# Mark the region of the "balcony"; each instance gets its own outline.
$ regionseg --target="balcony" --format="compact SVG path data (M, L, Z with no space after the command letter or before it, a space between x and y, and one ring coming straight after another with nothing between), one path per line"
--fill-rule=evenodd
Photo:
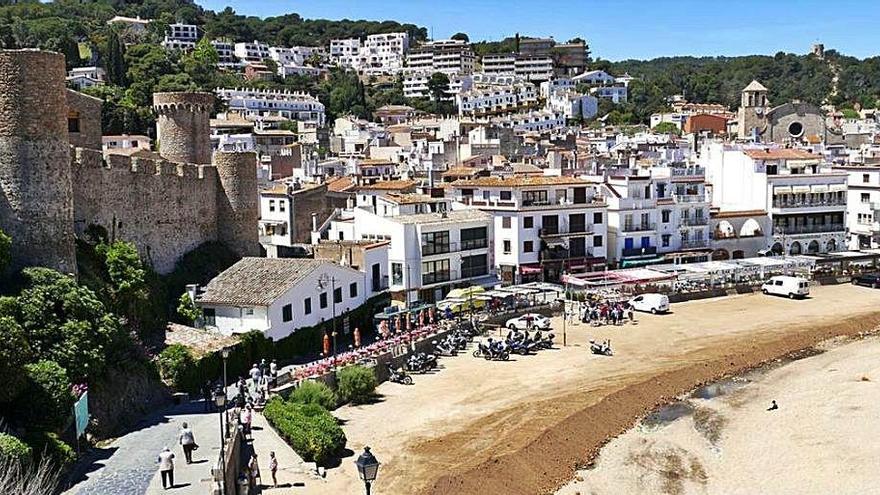
M778 226L773 229L776 236L784 234L787 235L810 234L837 232L844 232L846 227L842 224L814 224L816 225L796 226Z
M705 176L705 167L670 167L672 177L682 177Z
M778 200L774 199L771 205L775 208L810 208L833 207L846 207L847 203L845 199L840 200L820 201L792 201Z
M593 224L582 224L580 225L573 225L569 226L563 225L556 228L543 228L539 230L539 237L562 237L576 235L585 235L593 232L594 227Z
M423 257L448 254L454 252L462 252L474 250L485 249L489 246L486 238L476 239L459 242L451 242L447 244L435 245L421 245L421 252Z
M681 249L689 249L708 248L708 240L704 239L682 239L681 242Z
M641 223L631 223L633 224L626 223L621 226L621 231L630 233L631 232L635 232L652 231L656 230L656 223L648 222L643 222Z
M692 218L690 217L682 218L680 224L683 226L689 227L704 226L708 225L708 218L702 217L696 217Z
M649 247L626 248L622 249L622 257L630 257L649 256L653 256L657 254L657 250L656 246L647 246Z
M686 194L682 195L678 194L673 194L674 199L678 203L702 203L707 201L704 195L696 194Z

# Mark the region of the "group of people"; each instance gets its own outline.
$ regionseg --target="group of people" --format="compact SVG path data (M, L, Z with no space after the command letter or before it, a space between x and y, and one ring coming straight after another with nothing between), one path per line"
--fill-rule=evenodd
M577 315L580 322L590 324L594 326L604 325L620 325L627 321L634 322L635 318L634 313L634 308L627 302L618 302L603 300L591 300L589 299L580 303L577 309ZM574 310L568 314L570 318L574 317Z
M174 464L175 454L166 445L158 456L159 468L163 489L174 488ZM178 435L178 442L181 446L185 458L186 464L193 464L192 453L199 448L195 440L195 436L187 422L183 422Z

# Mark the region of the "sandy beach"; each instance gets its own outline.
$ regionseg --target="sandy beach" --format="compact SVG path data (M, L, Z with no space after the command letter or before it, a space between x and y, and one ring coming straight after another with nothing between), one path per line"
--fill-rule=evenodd
M637 323L616 327L568 326L568 346L500 363L474 358L468 354L441 360L442 369L429 375L416 375L413 387L387 383L378 387L383 399L375 404L340 408L335 414L343 420L349 448L357 453L368 444L383 464L373 494L521 494L552 493L572 479L578 466L586 465L609 440L627 431L646 413L703 383L738 372L836 336L866 333L880 326L880 291L843 285L815 288L811 299L796 301L757 294L675 304L671 315L639 315ZM310 488L316 494L355 493L362 488L350 457L328 471L325 481ZM616 356L609 358L590 355L585 347L588 339L612 339ZM561 344L561 320L554 320L554 330Z
M877 460L880 454L880 365L880 339L873 337L832 348L821 354L792 362L766 372L749 373L746 380L734 381L729 392L710 399L690 397L665 412L684 414L681 418L658 424L651 418L608 444L601 452L594 467L577 472L577 479L558 491L556 495L640 493L681 495L692 494L855 494L874 493L880 481ZM777 410L767 410L773 400L779 405Z

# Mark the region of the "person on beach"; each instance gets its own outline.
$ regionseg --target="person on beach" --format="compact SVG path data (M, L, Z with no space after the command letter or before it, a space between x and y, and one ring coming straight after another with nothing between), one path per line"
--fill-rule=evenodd
M175 456L168 447L165 447L158 456L159 469L162 481L163 489L174 488L173 467L174 469L173 460Z
M767 410L767 411L771 411L776 410L779 408L777 402L774 400L771 401L771 405Z
M277 480L276 475L278 467L278 463L274 451L269 452L270 460L269 467L273 483L273 487L277 487Z

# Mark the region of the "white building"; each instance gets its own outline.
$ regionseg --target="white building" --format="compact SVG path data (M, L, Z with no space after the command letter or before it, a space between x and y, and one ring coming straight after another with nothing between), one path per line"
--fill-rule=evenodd
M331 59L339 61L347 59L354 59L359 56L361 45L361 40L357 38L353 38L349 39L331 39L329 53Z
M565 92L576 88L576 83L567 78L559 78L548 81L540 82L540 93L542 98L548 98L553 93L559 91Z
M362 208L355 208L345 213L347 217L333 223L329 235L330 239L353 240L390 240L389 260L390 288L393 299L404 302L421 301L432 302L440 300L454 287L476 285L493 285L497 280L494 274L492 255L492 224L490 215L477 210L465 210L436 213L408 214L384 217Z
M303 122L313 122L320 126L324 125L325 117L323 104L316 98L306 93L275 90L266 90L243 88L218 88L214 91L218 97L226 102L230 112L235 112L248 117L275 116Z
M553 61L550 57L525 57L519 56L514 63L515 68L514 73L518 76L529 81L546 81L552 79L554 74Z
M591 70L572 77L571 80L576 84L586 84L592 86L608 86L613 85L617 82L615 77L602 70Z
M256 330L277 341L294 333L299 329L312 327L356 309L375 294L367 273L324 260L281 258L248 258L242 259L210 281L204 289L195 295L195 304L202 310L206 328L228 335Z
M262 62L264 60L270 58L269 46L266 44L255 40L252 42L239 42L234 44L234 54L239 60L245 63L249 62L254 63Z
M549 132L561 130L565 128L567 124L566 118L563 114L545 110L537 110L524 113L519 113L493 118L491 123L507 128L511 128L518 132Z
M468 91L464 91L457 95L456 100L460 115L481 116L512 112L525 109L537 104L539 98L533 84L525 83L526 84L497 85L477 87Z
M515 73L515 64L517 57L517 55L513 53L507 54L491 54L483 56L481 60L482 72L489 74L497 74L506 75Z
M849 233L848 249L875 249L880 248L880 166L858 165L834 167L833 171L847 173L847 188L846 227Z
M125 150L132 149L151 151L152 141L148 136L142 135L125 135L108 135L102 136L102 150L104 151L121 149Z
M596 116L598 112L598 100L595 96L581 94L574 91L555 91L546 98L546 110L556 113L562 114L566 119L590 119Z
M406 59L406 65L410 70L430 73L442 72L448 75L471 74L474 70L475 56L469 44L461 40L439 40L424 43L409 52Z
M407 98L429 98L430 94L428 90L428 82L432 73L424 72L411 72L404 77L403 86L404 96ZM449 77L450 83L444 99L448 101L454 101L456 96L462 92L473 88L473 80L471 75L454 75Z
M746 148L714 142L705 145L701 151L700 162L706 169L706 181L712 184L712 206L720 211L748 211L767 212L772 222L772 232L766 232L766 249L777 254L828 253L846 248L847 173L835 170L825 165L821 155L798 149L764 147Z
M608 86L604 87L595 87L590 89L591 94L592 94L599 98L610 100L615 104L626 103L628 98L628 88L624 86Z
M103 68L94 66L87 67L78 67L70 70L66 79L68 85L78 90L99 85L103 85L106 79L106 74Z
M495 267L502 282L508 284L539 280L558 281L563 272L573 272L600 269L606 263L607 227L606 204L593 185L582 179L560 176L527 177L523 176L485 177L461 180L451 183L453 206L460 208L476 208L491 214L493 219Z
M231 41L223 39L215 39L210 42L212 46L218 53L218 67L239 67L243 65L239 62L238 58L235 54L235 46Z
M176 23L168 25L162 44L163 48L170 50L177 50L186 51L194 48L199 38L198 30L198 26L191 24Z

